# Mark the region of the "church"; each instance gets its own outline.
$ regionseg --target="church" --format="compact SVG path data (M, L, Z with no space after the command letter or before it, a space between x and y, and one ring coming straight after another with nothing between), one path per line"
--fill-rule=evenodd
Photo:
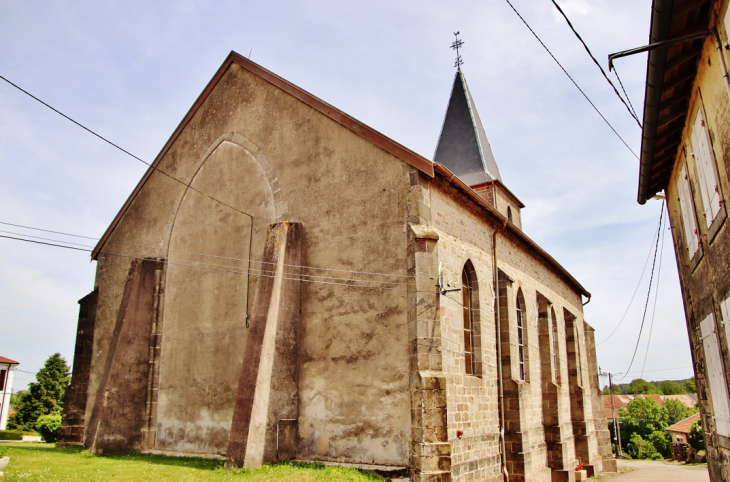
M91 254L98 265L93 290L81 300L72 381L65 399L61 441L100 454L139 452L224 458L228 467L255 467L281 459L369 465L408 475L412 481L574 481L578 464L590 474L615 469L598 381L594 334L582 315L591 293L522 231L521 201L504 183L461 68L457 70L434 160L428 160L248 59L231 52L130 195Z

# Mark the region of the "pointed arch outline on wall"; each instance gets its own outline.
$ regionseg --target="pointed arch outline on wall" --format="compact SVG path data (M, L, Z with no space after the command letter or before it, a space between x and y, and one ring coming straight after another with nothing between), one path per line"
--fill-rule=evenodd
M204 153L181 180L185 183L185 188L181 191L174 204L173 212L174 217L165 234L163 242L163 253L168 250L178 211L195 178L205 163L221 144L227 142L242 148L254 159L260 164L270 188L273 197L277 223L288 213L288 205L281 197L281 190L276 173L264 152L253 142L245 136L233 131L228 131L221 135L213 141ZM253 215L247 214L251 219L251 226L253 226Z

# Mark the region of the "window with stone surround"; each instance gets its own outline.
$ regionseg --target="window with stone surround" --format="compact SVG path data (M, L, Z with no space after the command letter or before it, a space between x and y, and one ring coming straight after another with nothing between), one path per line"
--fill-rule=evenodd
M482 372L482 368L479 304L479 298L478 283L475 270L471 262L467 260L462 272L462 289L463 323L464 349L465 369L466 374L481 377Z
M525 303L521 288L520 290L519 288L516 299L516 313L517 335L518 374L520 381L527 381L526 357L527 343L525 320Z

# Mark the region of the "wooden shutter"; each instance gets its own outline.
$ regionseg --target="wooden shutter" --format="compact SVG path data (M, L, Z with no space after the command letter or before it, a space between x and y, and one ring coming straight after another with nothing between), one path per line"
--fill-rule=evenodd
M692 137L692 148L695 160L703 206L703 211L707 226L708 228L720 210L720 199L717 179L715 174L714 161L707 128L701 108L697 114L693 128Z
M718 434L728 437L730 437L730 409L728 399L727 384L724 377L722 358L715 326L714 316L712 313L702 321L700 325L704 354L706 373L713 409L716 428Z
M677 181L677 189L686 241L689 253L689 258L692 259L697 251L699 244L699 239L695 213L694 206L692 200L687 172L685 163L681 169Z

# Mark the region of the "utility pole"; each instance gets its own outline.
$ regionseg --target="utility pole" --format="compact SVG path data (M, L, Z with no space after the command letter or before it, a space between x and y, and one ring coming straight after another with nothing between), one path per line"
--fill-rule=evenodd
M618 456L622 457L621 439L620 432L619 419L617 416L615 408L614 399L612 380L611 373L608 373L609 381L609 389L611 396L612 411L614 430L614 439L617 440L617 448Z

